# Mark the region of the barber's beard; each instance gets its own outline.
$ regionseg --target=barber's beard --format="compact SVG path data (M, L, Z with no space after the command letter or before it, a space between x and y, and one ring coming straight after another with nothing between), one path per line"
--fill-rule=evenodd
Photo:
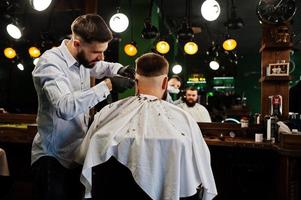
M197 102L198 101L192 101L194 100L188 101L185 99L185 102L188 107L194 107Z
M86 68L93 68L95 64L96 63L90 63L86 58L84 51L80 51L77 56L77 59L80 65L82 65Z

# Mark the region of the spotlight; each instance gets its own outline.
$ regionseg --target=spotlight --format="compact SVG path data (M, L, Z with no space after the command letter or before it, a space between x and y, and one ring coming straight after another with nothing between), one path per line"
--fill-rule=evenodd
M190 41L191 42L187 42L184 46L184 52L190 55L193 55L197 53L198 49L198 45L194 42Z
M114 14L111 18L109 22L110 27L114 32L119 33L124 32L127 28L129 24L129 22L128 18L125 14L121 13L118 13Z
M156 51L162 54L166 54L168 53L170 49L170 45L165 40L161 40L157 42L156 47Z
M213 0L205 0L201 7L201 13L204 19L208 21L213 21L217 19L219 17L220 13L220 6L217 1Z
M40 54L40 50L36 47L30 47L28 50L30 56L34 58L35 58L39 57L41 53Z
M177 64L172 67L172 71L174 74L178 74L182 72L182 66L178 64Z
M53 0L30 0L30 4L34 9L38 11L42 11L48 8L50 5L52 1Z
M5 57L9 58L7 59L12 59L16 57L16 52L13 48L9 47L4 49L4 53Z
M219 68L219 64L216 60L212 60L209 64L210 68L213 70L218 70Z
M228 36L225 41L224 41L222 45L225 50L230 51L234 50L236 48L237 44L236 40L232 38L229 36Z
M144 27L142 31L142 35L141 33L142 38L147 39L151 39L156 38L159 34L158 30L155 26L151 24L151 20L148 18L146 19L145 19L144 23Z
M124 51L128 56L132 56L131 57L136 55L138 51L137 48L136 43L134 42L133 42L126 44L124 47Z

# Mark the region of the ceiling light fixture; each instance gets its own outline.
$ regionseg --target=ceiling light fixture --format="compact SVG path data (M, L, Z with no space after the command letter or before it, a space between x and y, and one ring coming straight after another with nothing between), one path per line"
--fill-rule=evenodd
M196 54L198 50L198 46L195 42L191 41L187 42L184 46L184 52L190 55L192 55Z
M158 27L156 27L151 23L152 13L153 4L154 0L151 0L149 10L148 16L144 21L144 27L141 34L142 38L147 39L153 39L159 36L159 32L157 28Z
M16 56L16 52L13 48L9 47L8 47L4 49L4 54L6 58L11 59L15 58Z
M6 27L7 33L13 38L17 40L21 38L22 36L22 29L17 22L13 22L9 24Z
M41 54L40 50L36 47L33 46L29 48L28 51L29 55L34 58L36 58L40 56Z
M187 19L185 19L184 22L183 22L181 27L177 33L177 39L180 41L185 41L193 39L194 35L192 30L188 23Z
M244 22L243 22L242 18L238 17L237 18L236 7L234 3L234 0L231 0L231 14L229 19L229 15L228 18L228 20L223 24L229 29L239 29L243 27L244 26Z
M208 21L213 21L217 19L219 17L220 13L220 6L218 2L214 0L205 0L202 5L201 8L201 13L204 19Z
M218 61L216 60L212 60L209 64L210 68L213 70L218 70L220 66Z
M136 55L138 51L135 42L133 42L126 44L124 47L124 52L127 54L125 55L131 56L131 57Z
M132 10L132 2L133 1L129 0L129 5L131 25L130 30L131 42L126 44L124 47L124 53L125 51L126 55L131 56L131 57L136 55L138 51L136 43L133 39L133 27Z
M117 13L113 15L110 19L109 23L110 27L114 32L119 33L124 32L127 28L129 24L129 22L128 17L124 14L119 12L119 8L117 8Z
M153 25L152 26L150 18L146 18L144 22L144 27L141 34L142 38L147 39L152 39L156 38L159 34L159 32L157 28Z
M174 74L178 74L182 72L182 66L178 64L177 64L172 67L172 71Z
M166 41L162 39L158 41L156 45L156 51L160 53L161 54L167 54L169 52L170 48L170 46L167 41Z
M20 61L17 65L18 69L22 71L24 70L24 66Z
M33 8L34 9L37 11L42 11L48 8L50 5L52 1L53 0L30 0L30 4Z
M157 41L155 45L156 52L157 52L161 54L167 54L170 50L170 46L168 42L167 42L165 37L167 37L164 35L169 35L170 31L168 26L166 27L168 32L167 34L163 34L161 33L162 35L161 36ZM161 0L160 8L162 20L161 20L164 26L165 25L166 25L165 21L164 8L163 0ZM163 29L164 31L166 30L164 29Z
M231 51L235 49L237 45L237 43L235 39L229 36L227 36L222 45L224 50L229 51Z

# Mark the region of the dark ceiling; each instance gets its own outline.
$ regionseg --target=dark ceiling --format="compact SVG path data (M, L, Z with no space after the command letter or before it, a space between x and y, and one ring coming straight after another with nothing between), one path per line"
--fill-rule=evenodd
M189 0L191 5L190 14L191 26L200 28L201 32L195 35L201 46L207 46L212 40L217 41L221 41L226 33L226 28L224 24L229 18L231 15L231 7L233 2L237 16L241 18L244 23L244 27L240 29L229 29L229 33L236 38L238 42L238 46L237 50L243 54L248 53L257 53L259 49L261 34L261 25L256 14L256 7L259 1L260 0L246 0L242 1L236 0L218 0L221 8L221 13L219 17L216 21L209 22L203 19L200 12L203 1L197 0ZM164 0L163 2L165 15L167 20L173 29L178 29L186 14L185 7L186 9L186 1L182 0ZM295 0L298 8L293 21L293 30L296 35L294 39L300 47L301 31L301 0ZM162 1L158 1L159 6Z
M241 17L244 23L244 28L234 30L232 29L228 29L230 34L237 38L238 44L238 50L244 53L250 53L252 50L258 53L261 35L261 25L256 14L256 7L259 1L260 0L246 0L242 1L234 0L216 0L219 2L221 9L221 13L217 21L209 22L203 19L200 12L203 1L197 0L155 0L155 2L163 12L165 21L166 21L172 33L176 33L187 15L190 20L192 27L196 28L196 32L195 37L200 45L206 47L210 44L212 40L217 41L221 41L226 33L226 28L224 24L229 18L231 15L231 8L234 4L237 17ZM301 22L296 19L301 19L301 0L296 0L297 10L293 22L293 30L296 36L294 40L299 42L301 38ZM104 0L99 0L99 10L109 19L107 15L111 15L117 10L113 7L117 5L118 1ZM135 15L135 8L138 4L141 9L141 4L145 4L146 6L150 5L150 1L132 0L132 7L134 17ZM147 16L148 10L145 8L145 17ZM129 2L129 0L126 0L118 2Z

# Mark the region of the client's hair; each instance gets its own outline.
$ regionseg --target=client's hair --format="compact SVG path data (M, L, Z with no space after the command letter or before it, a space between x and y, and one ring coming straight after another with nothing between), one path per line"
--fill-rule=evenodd
M162 56L158 54L154 53L147 53L143 55L136 59L136 70L137 74L148 77L159 76L161 75L168 74L169 65L167 60Z

